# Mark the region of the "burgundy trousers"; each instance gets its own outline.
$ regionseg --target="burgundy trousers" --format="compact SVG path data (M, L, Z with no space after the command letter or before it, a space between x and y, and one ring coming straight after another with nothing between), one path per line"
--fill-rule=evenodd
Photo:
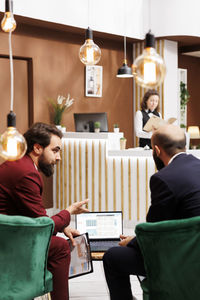
M60 237L54 236L51 239L51 241L49 251L47 267L50 272L52 273L53 277L53 290L51 293L51 299L54 300L69 300L68 278L69 271L70 257L70 250L68 241Z

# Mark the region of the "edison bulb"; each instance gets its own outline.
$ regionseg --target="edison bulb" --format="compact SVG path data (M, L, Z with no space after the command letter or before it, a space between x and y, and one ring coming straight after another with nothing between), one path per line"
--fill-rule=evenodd
M79 57L82 63L86 65L94 65L98 63L101 57L101 51L99 47L93 42L93 34L91 29L89 27L86 31L86 38L85 42L81 47L79 51Z
M134 75L135 79L138 84L139 85L145 88L155 88L160 85L163 81L166 73L166 70L165 63L162 57L156 52L155 47L155 38L153 34L152 35L150 30L146 35L145 42L145 48L143 51L142 55L138 56L133 63L132 72Z
M26 151L27 147L25 139L17 130L15 127L8 127L6 131L0 136L0 156L1 156L5 159L10 161L17 160L23 157Z
M13 32L15 30L16 26L16 22L13 16L13 13L9 11L6 11L4 15L4 19L3 17L1 24L1 27L4 32Z
M135 78L137 83L141 86L147 88L154 88L160 85L163 81L166 73L166 69L165 64L163 58L159 55L157 54L155 49L151 47L149 47L144 49L143 53L139 57L138 56L134 62L135 70Z

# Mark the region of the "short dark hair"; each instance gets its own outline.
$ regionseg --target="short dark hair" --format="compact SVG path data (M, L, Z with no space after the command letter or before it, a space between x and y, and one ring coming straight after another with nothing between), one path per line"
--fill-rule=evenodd
M171 157L175 155L175 154L185 150L186 142L186 138L185 134L180 138L179 139L175 138L175 139L170 138L167 134L159 133L161 132L156 132L153 137L153 144L159 146L163 148L167 155Z
M56 135L61 138L63 137L62 133L57 127L53 125L47 124L40 122L36 122L38 123L33 124L24 134L27 144L27 152L25 153L29 153L33 150L34 144L38 144L42 146L43 148L47 147L50 143L51 137L52 135Z
M146 110L147 108L147 102L149 98L153 95L158 95L156 96L160 97L158 92L156 91L157 90L152 89L148 90L144 95L141 103L141 108L142 110ZM155 110L155 111L159 112L160 108L160 105L158 101L158 105Z

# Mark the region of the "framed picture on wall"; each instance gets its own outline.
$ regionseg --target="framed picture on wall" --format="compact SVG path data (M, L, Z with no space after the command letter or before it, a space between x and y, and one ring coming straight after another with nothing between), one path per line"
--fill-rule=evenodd
M85 70L86 72L86 79L85 96L88 97L102 97L102 77L103 67L101 66L86 66Z

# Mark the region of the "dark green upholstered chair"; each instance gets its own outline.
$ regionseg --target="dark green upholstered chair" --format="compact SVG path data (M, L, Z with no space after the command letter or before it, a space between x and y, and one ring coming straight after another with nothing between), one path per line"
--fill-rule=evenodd
M47 259L50 240L54 227L54 221L47 217L31 218L20 216L9 216L0 214L0 300L29 300L42 295L52 290L52 274L47 269Z
M200 286L199 282L200 278L200 217L195 217L193 218L178 220L165 221L154 223L143 223L136 226L136 236L144 258L145 266L147 277L141 284L143 291L143 300L200 300Z

